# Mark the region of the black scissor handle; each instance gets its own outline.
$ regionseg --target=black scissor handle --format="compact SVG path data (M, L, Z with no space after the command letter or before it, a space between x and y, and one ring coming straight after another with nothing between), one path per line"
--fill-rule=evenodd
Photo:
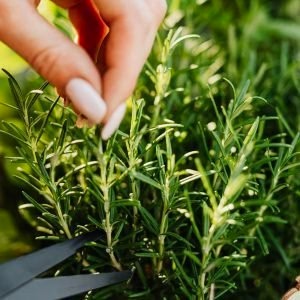
M37 279L36 276L49 269L72 255L86 243L97 240L102 234L98 231L94 231L40 250L35 252L15 259L0 265L0 299L19 300L41 300L51 300L60 299L88 291L93 289L98 288L128 280L132 276L130 271L107 273L56 277L54 278Z
M32 280L28 283L20 287L3 298L3 300L55 300L73 296L79 294L95 289L119 283L128 280L131 276L131 271L124 271L120 272L116 272L91 275L90 274L84 275L64 276L51 278L35 279Z

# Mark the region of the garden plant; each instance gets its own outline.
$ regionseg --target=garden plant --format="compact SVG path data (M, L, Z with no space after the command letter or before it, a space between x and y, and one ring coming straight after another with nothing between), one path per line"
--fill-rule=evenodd
M28 92L9 70L4 70L14 101L5 103L17 116L19 122L12 122L8 119L2 122L1 133L15 140L16 153L7 159L18 169L15 178L24 191L19 212L36 230L35 236L50 243L72 238L80 234L98 229L102 237L65 263L52 270L52 276L112 271L133 270L133 276L128 282L89 293L77 299L280 299L300 272L299 196L300 192L299 170L300 70L300 4L298 0L272 1L169 0L168 13L132 97L127 102L127 114L119 130L106 142L100 138L100 127L76 126L76 114L66 106L46 82ZM63 12L57 11L58 24L65 22Z

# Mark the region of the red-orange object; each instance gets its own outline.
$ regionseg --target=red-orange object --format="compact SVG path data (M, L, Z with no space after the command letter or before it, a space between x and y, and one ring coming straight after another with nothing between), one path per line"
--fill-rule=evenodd
M83 0L78 4L69 9L69 16L71 21L76 29L78 36L78 44L84 48L96 63L98 55L101 44L103 41L109 30L108 26L104 22L98 10L92 1L93 0Z

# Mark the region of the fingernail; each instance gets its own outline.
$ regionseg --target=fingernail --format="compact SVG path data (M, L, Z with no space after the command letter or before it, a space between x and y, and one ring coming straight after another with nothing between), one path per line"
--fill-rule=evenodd
M126 104L124 103L120 105L119 105L115 111L113 112L108 121L103 128L101 134L101 136L103 140L107 140L118 128L120 124L121 123L126 111Z
M66 93L69 99L71 100L72 104L76 110L91 122L95 124L100 123L105 115L107 110L106 104L97 91L86 81L82 79L78 78L73 78L75 79L70 80L66 87Z

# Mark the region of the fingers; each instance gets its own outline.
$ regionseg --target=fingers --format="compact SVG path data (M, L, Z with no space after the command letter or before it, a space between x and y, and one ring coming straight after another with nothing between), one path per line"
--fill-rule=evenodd
M125 112L125 100L130 96L133 91L140 72L149 54L159 25L163 18L166 8L164 1L143 1L139 0L133 1L129 5L127 1L113 1L113 6L111 1L96 0L95 3L98 5L101 15L110 28L110 31L101 48L100 53L100 57L102 80L102 95L107 104L107 113L104 120L105 125L102 131L102 136L105 140L114 132L121 122Z
M101 44L104 38L108 32L108 28L102 19L99 13L92 0L82 0L77 4L73 5L69 7L69 16L71 21L76 29L78 35L77 42L80 46L84 48L90 56L94 62L97 62L98 54Z
M0 9L1 13L0 24L0 39L24 58L28 61L35 70L51 83L57 87L60 94L68 93L74 107L88 118L92 123L100 123L106 112L106 105L100 97L101 87L101 83L99 73L92 60L86 52L81 47L77 46L68 39L61 33L55 29L43 18L37 13L34 5L37 1L0 0ZM76 92L82 88L87 92L85 97L78 97ZM90 107L94 107L91 111Z
M124 0L53 0L59 5L69 9L70 18L78 33L78 42L82 47L76 46L61 33L48 24L36 11L34 5L38 4L40 0L0 0L0 39L27 60L37 72L58 88L60 95L67 94L76 110L85 116L92 123L105 123L101 136L106 139L112 134L119 125L125 112L125 100L133 92L138 76L151 49L156 31L166 11L166 0L133 0L129 3ZM99 51L100 44L108 30L101 18L101 16L111 29ZM97 57L100 61L102 75L101 79L95 64ZM101 99L101 93L106 102Z
M131 21L127 19L120 19L111 24L110 33L101 50L100 59L103 65L102 84L103 91L102 96L106 101L108 110L104 122L106 123L102 132L102 137L106 139L118 128L123 118L125 111L125 107L124 102L131 94L135 87L137 78L148 55L154 38L154 32L150 34L142 34L139 30L135 30Z

